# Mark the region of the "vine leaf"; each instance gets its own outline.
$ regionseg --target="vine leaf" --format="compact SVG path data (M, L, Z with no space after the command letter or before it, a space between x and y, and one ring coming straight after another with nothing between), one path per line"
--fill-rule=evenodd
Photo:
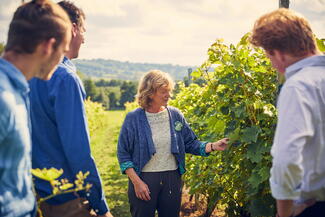
M241 141L244 142L248 143L255 142L257 141L258 135L260 132L261 131L259 127L255 126L251 126L253 127L248 127L243 130L242 129L242 134Z

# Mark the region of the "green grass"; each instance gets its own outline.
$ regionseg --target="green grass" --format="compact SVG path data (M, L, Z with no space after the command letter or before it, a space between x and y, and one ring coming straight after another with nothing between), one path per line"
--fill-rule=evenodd
M91 135L92 152L101 176L107 201L113 215L119 217L129 217L129 207L127 193L127 177L120 172L116 154L118 136L122 123L124 119L125 111L105 111L102 117L102 126L96 129L92 136Z

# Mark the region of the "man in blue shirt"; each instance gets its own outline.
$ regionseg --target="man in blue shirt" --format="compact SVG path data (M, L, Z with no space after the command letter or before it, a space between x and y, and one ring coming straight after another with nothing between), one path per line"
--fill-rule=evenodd
M68 50L71 36L71 23L66 13L57 5L48 0L39 1L35 0L21 6L16 11L10 24L7 43L4 54L0 60L0 168L0 217L31 217L35 215L35 199L32 189L32 181L30 172L31 166L31 142L30 133L29 102L28 95L29 89L27 81L33 77L37 77L41 79L49 79L53 73L56 66L62 59L64 53Z
M100 179L94 160L91 155L89 135L85 111L84 102L86 95L84 88L80 79L76 73L76 68L70 59L77 58L80 46L84 41L83 33L85 32L84 22L85 16L83 11L70 2L63 1L58 4L69 14L72 25L72 39L70 45L70 50L66 54L63 61L55 72L51 80L46 82L38 79L34 79L30 81L31 112L33 153L32 163L33 168L49 168L54 167L58 169L63 169L64 173L60 178L66 178L72 182L76 179L76 175L80 170L84 173L88 171L91 173L85 181L93 184L89 193L82 192L78 192L79 196L71 193L57 196L52 199L45 202L41 207L43 213L45 217L70 216L80 217L85 216L92 216L91 212L95 211L98 216L111 217L105 198ZM35 187L38 195L43 198L52 194L52 189L49 183L39 179L35 179ZM78 204L83 207L77 214L70 204ZM85 205L85 202L90 204Z

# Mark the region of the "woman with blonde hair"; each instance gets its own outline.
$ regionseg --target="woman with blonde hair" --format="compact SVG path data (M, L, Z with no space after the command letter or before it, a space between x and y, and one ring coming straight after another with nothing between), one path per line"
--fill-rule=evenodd
M154 217L157 209L159 217L178 217L181 203L181 175L185 173L185 153L189 153L202 156L208 156L211 151L224 150L227 146L227 139L223 139L212 143L204 142L200 142L189 126L182 114L178 109L167 105L170 98L175 83L167 73L157 70L152 70L144 75L139 84L137 98L138 103L140 107L128 113L124 121L120 134L118 144L118 158L122 173L126 174L129 178L128 195L132 217Z

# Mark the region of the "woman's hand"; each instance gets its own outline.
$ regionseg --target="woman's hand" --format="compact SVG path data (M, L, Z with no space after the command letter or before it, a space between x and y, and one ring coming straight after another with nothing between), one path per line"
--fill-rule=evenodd
M224 138L216 142L213 142L212 145L212 151L223 151L228 147L228 143L229 139L228 138Z
M138 198L142 200L148 201L152 198L150 196L150 192L149 188L146 183L141 180L141 179L136 173L134 169L135 168L127 168L125 172L128 176L133 184L136 196Z
M224 138L216 142L211 143L207 143L205 149L206 153L209 153L215 151L223 151L228 147L228 143L229 139L228 138Z
M137 197L138 198L142 200L149 201L151 199L150 195L150 191L147 184L142 181L143 180L139 180L135 183L134 184L133 182L134 186L135 193Z

